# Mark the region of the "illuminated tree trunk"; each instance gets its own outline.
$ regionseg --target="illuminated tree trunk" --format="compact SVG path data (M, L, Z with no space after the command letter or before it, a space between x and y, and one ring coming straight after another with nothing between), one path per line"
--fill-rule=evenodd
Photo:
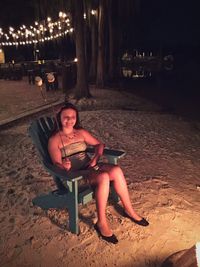
M97 77L96 84L99 88L103 88L105 84L105 44L104 32L105 22L105 12L106 0L100 0L99 7L99 11L98 30L98 50L97 69Z
M89 76L91 81L95 81L96 77L97 69L97 45L98 41L97 36L97 15L92 15L91 18L91 57L90 72Z
M76 86L74 90L75 96L78 100L79 99L83 97L90 97L89 89L88 84L88 79L86 61L85 53L84 32L84 20L83 15L84 11L83 6L83 0L74 0L75 14L75 25L76 45L76 56L78 60L77 65L77 79Z

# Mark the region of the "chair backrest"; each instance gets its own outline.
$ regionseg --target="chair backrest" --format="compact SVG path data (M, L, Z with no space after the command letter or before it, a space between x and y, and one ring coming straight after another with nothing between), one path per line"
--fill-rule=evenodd
M42 117L38 119L33 121L30 126L28 130L28 132L33 142L39 153L40 158L43 165L47 171L49 171L49 167L48 169L49 164L53 164L51 160L50 156L48 152L48 140L51 135L53 130L54 130L55 120L54 118L46 117ZM53 175L53 178L56 185L60 193L61 192L66 191L67 187L63 183L57 176Z
M43 164L45 162L52 163L48 152L48 140L52 133L54 126L54 119L49 117L42 117L38 119L33 121L30 126L28 130L28 132L31 138L39 153L40 158Z

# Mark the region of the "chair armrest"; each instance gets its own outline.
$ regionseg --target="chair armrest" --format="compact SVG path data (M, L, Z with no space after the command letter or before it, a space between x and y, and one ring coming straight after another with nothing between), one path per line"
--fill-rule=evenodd
M116 165L118 164L118 159L122 158L126 153L125 152L125 151L116 150L105 148L104 150L104 154L108 161L108 163Z
M107 148L105 148L104 151L104 155L107 156L111 156L115 157L119 159L123 157L124 155L125 157L126 152L121 150L115 150Z
M126 153L125 151L118 150L108 149L110 148L105 148L103 154L107 159L110 164L114 164L117 165L117 163L118 159L122 158ZM92 147L88 147L86 151L89 153L94 154L95 150L96 149Z
M126 152L121 150L117 150L106 148L105 147L103 154L103 155L107 156L111 156L115 157L119 159L123 157L126 153ZM87 152L93 154L95 153L95 148L93 147L88 147L86 151Z
M58 166L45 162L43 162L43 164L44 166L51 175L58 177L61 179L67 181L65 180L73 182L83 179L83 176L81 175L77 175L77 173L75 174L71 173L67 173L67 171L58 167Z

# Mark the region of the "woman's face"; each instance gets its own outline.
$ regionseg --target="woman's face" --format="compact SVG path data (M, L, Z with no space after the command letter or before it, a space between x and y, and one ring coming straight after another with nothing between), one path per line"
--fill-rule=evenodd
M62 111L61 116L61 123L63 127L72 128L73 128L76 123L76 111L70 108L68 109L66 109Z

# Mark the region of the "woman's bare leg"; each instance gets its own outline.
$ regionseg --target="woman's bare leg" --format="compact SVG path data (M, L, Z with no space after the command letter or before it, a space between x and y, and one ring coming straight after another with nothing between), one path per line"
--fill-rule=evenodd
M131 202L128 190L126 181L123 173L120 167L118 166L108 165L104 165L103 168L103 170L107 171L109 175L110 179L110 181L113 181L114 187L116 192L119 196L121 200L124 207L125 211L128 215L132 217L136 220L140 220L143 218L137 214L133 208Z
M106 217L106 206L109 194L109 191L110 181L108 173L104 172L100 173L97 176L90 179L90 183L96 185L95 196L96 200L97 212L98 220L97 224L100 230L102 235L107 236L111 236L112 234L112 232L108 224Z

